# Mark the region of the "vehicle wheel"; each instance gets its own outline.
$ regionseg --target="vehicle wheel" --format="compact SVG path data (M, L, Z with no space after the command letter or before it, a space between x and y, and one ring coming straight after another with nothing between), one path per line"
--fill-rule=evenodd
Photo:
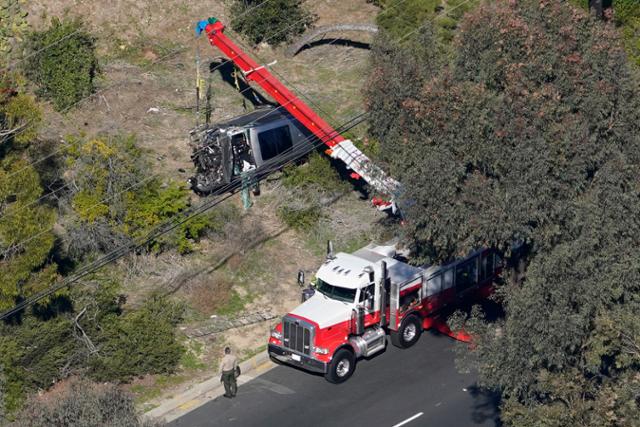
M417 316L408 316L402 323L398 331L390 333L392 342L396 347L405 348L413 346L420 338L422 331L422 326L420 320Z
M332 359L331 363L329 365L327 373L325 375L325 379L330 382L336 384L344 382L349 379L355 370L356 363L356 359L352 351L345 348L342 348L337 351Z

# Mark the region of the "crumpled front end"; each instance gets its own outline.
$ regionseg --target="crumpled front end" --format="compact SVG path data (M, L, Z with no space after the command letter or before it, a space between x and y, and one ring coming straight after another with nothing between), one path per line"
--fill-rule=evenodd
M190 187L199 195L206 195L214 193L229 183L230 174L228 170L229 156L226 152L225 145L223 141L226 136L221 133L219 128L214 128L207 126L201 126L191 131L191 146L193 150L191 157L196 169L196 174L189 179Z

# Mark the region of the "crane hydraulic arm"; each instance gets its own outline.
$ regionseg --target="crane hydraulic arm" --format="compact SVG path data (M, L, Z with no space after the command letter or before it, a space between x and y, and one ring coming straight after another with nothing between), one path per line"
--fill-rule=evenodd
M391 201L372 200L379 209L390 209L395 212L396 208L394 200L399 194L401 190L400 183L385 174L383 170L376 165L349 140L345 138L268 71L266 66L258 64L229 39L224 33L225 26L214 17L198 22L196 29L197 36L205 32L211 44L223 52L243 73L247 81L252 81L256 83L312 133L328 147L326 151L331 157L343 161L348 169L354 171L351 175L354 179L362 178L377 191L391 198Z

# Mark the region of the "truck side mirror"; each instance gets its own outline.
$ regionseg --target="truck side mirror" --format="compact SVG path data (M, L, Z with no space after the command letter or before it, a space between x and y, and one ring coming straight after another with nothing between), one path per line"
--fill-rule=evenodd
M304 271L300 270L299 270L297 274L297 281L300 287L303 287L305 282L305 275Z
M374 295L369 292L366 292L365 297L365 307L370 310L373 309L374 299Z

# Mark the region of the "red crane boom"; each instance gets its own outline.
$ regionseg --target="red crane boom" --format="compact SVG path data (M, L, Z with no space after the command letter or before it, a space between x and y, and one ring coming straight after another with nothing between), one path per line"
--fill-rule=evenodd
M339 159L345 163L348 169L354 172L350 175L355 179L362 178L375 189L385 195L394 198L400 193L401 189L400 183L386 175L384 171L376 165L349 140L345 138L268 71L267 67L258 64L224 34L225 26L214 17L198 22L196 29L196 34L206 33L210 43L222 51L243 73L246 79L257 84L329 148L325 151L332 157ZM382 210L390 209L395 213L396 207L394 202L373 198L373 204Z
M211 44L219 49L241 69L246 79L259 85L283 107L325 144L330 148L346 139L333 128L269 72L265 66L260 66L234 43L223 33L225 26L215 18L210 18L206 21L201 21L198 28L201 29L204 22L206 22L204 30Z

